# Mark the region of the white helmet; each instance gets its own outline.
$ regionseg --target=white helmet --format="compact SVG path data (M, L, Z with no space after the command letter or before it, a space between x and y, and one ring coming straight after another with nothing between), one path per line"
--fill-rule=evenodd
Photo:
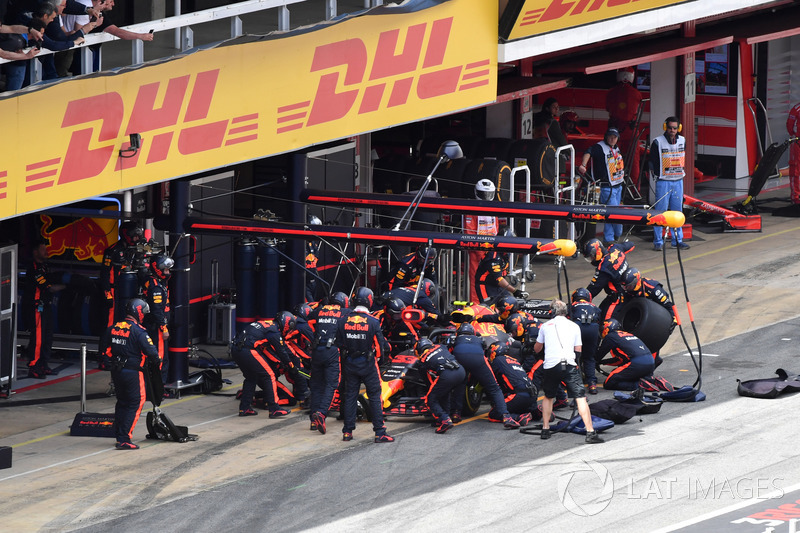
M496 190L496 186L491 180L487 179L481 179L476 183L475 188L475 197L480 200L493 200L495 196Z
M633 83L635 75L634 69L631 67L625 67L617 71L617 81L622 82Z
M320 225L323 223L322 222L319 217L318 217L314 215L308 215L308 224L313 225Z

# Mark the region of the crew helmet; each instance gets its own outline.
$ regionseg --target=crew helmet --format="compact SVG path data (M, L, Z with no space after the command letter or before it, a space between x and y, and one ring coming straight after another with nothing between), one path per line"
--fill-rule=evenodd
M406 305L401 299L394 297L396 298L390 298L385 305L385 312L394 320L398 321L402 319L402 314L406 307Z
M609 332L621 330L622 326L618 320L613 318L609 318L604 321L601 333L601 337L605 337Z
M487 179L480 179L476 184L474 189L476 199L483 200L494 200L496 192L496 186L491 180Z
M494 361L495 357L507 355L508 351L508 344L504 342L498 341L492 343L486 350L486 355L489 361L492 362Z
M338 291L331 295L330 300L331 304L339 305L340 307L345 308L349 306L349 299L346 294L340 291Z
M432 349L436 345L430 339L426 337L422 337L417 343L414 350L417 357L421 357L428 351Z
M460 324L456 331L456 335L475 335L475 328L471 323L465 322Z
M525 327L525 319L521 314L517 313L512 313L506 320L504 325L507 333L513 337L518 338L522 337L524 335Z
M128 301L126 305L126 314L129 316L134 318L139 323L141 323L146 315L151 312L148 303L140 298L133 298Z
M129 247L130 246L139 242L144 238L144 233L142 228L137 221L126 221L121 224L119 230L119 235Z
M582 287L575 290L572 295L571 300L572 303L580 302L581 301L585 301L591 303L592 301L592 297L590 291L587 289Z
M621 276L621 283L624 289L629 292L635 292L641 288L641 274L639 270L635 268L630 268Z
M434 261L437 256L437 252L435 248L431 247L424 246L420 246L417 250L417 259L422 263L425 259L427 255L428 259L429 264Z
M422 286L420 290L426 297L432 298L436 291L436 286L434 282L426 278L421 281Z
M294 315L300 318L307 320L313 311L310 305L306 303L299 303L294 307L292 311Z
M585 258L594 264L598 263L607 252L605 248L600 240L595 238L587 242L584 248L583 254Z
M495 307L498 313L507 315L516 312L519 308L519 304L517 298L511 294L506 292L506 294L501 295L497 302L496 301Z
M170 270L174 265L174 260L168 256L163 254L158 254L151 257L149 264L150 268L154 275L160 279L164 280L170 278Z
M281 334L285 336L287 334L296 327L296 319L295 315L288 311L280 311L275 317L274 322L277 326Z
M366 287L361 286L357 288L354 292L351 301L353 307L362 306L368 309L371 309L374 303L374 294L372 290Z

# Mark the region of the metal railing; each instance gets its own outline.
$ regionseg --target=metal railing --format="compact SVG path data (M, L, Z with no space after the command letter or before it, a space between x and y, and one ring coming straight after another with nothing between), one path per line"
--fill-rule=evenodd
M303 4L308 0L249 0L228 5L125 26L121 29L135 33L160 32L175 30L175 47L178 53L194 48L194 33L191 26L230 18L230 39L244 35L241 16L271 9L277 9L277 31L287 31L291 29L289 6L295 4ZM108 33L103 32L86 34L84 43L71 49L81 53L82 74L93 72L91 46L121 39ZM131 41L131 65L144 63L144 42L137 39ZM31 84L41 81L41 64L34 60L29 60L31 67L28 80ZM325 15L327 20L338 16L338 0L325 0ZM383 0L364 0L364 9L383 5ZM43 47L37 57L56 53ZM0 64L11 61L0 58ZM94 53L100 53L100 48L95 48ZM99 69L102 70L102 58Z

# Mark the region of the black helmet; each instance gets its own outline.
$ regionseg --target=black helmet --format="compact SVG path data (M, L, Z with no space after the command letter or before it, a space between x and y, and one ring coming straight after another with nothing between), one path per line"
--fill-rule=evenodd
M592 263L594 264L598 263L606 253L606 249L600 240L595 238L587 242L584 248L583 253L584 257Z
M456 331L456 335L475 335L475 330L472 324L467 322L463 322L465 323L460 324Z
M430 298L432 298L436 291L436 284L432 281L426 278L420 282L422 285L420 290L422 294Z
M143 300L138 298L135 298L128 301L126 305L126 314L129 316L134 318L137 322L141 323L146 315L151 312L148 303Z
M496 341L487 348L485 352L486 356L491 363L497 356L505 356L508 352L508 346L506 342Z
M165 280L170 277L170 270L174 265L174 260L168 256L163 254L158 254L150 258L149 265L151 270L156 277L160 279Z
M639 270L635 268L630 268L621 276L621 283L624 289L629 292L634 292L640 288L641 278L641 274Z
M525 320L521 314L517 313L513 313L505 320L505 329L507 333L516 338L520 338L524 335L525 329Z
M124 240L127 245L132 245L142 240L144 236L143 230L139 223L134 221L126 221L120 225L119 232L120 237Z
M510 294L506 292L505 294L501 295L495 305L496 310L501 314L506 313L507 315L515 312L518 310L519 306L517 298Z
M427 255L429 262L433 262L437 256L437 252L435 248L431 247L424 246L420 246L417 250L417 257L420 262L424 261Z
M329 302L333 304L339 305L340 307L345 308L349 306L349 300L346 294L340 291L338 291L331 295Z
M277 326L282 335L286 336L285 335L295 328L296 324L296 319L295 315L288 311L280 311L275 317L274 322Z
M351 303L353 307L360 306L366 307L367 309L371 309L373 305L374 301L374 295L372 290L366 287L358 287L354 292L351 299Z
M403 311L406 307L406 305L401 299L397 298L390 298L385 305L385 312L394 320L401 320Z
M307 320L310 315L313 311L310 305L306 303L299 303L294 307L292 311L295 316L302 318Z
M432 340L426 337L422 337L417 343L415 349L415 353L417 357L421 357L424 353L431 349L435 346Z
M611 318L605 320L601 332L601 337L605 337L610 331L614 331L621 330L621 324L617 319Z
M572 303L582 301L586 301L591 303L592 299L591 293L585 288L577 288L573 293L571 299Z

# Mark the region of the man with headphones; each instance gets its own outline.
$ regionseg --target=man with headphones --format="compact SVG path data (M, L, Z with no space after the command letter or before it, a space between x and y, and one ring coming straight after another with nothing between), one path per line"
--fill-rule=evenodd
M654 139L651 145L648 161L651 191L655 191L655 200L653 208L660 211L672 210L677 211L682 211L683 205L683 179L685 175L685 138L679 134L682 130L682 126L678 118L670 116L663 123L664 134ZM691 246L683 241L683 232L681 227L672 230L672 248L687 249ZM654 228L654 250L661 251L664 245L662 228Z

